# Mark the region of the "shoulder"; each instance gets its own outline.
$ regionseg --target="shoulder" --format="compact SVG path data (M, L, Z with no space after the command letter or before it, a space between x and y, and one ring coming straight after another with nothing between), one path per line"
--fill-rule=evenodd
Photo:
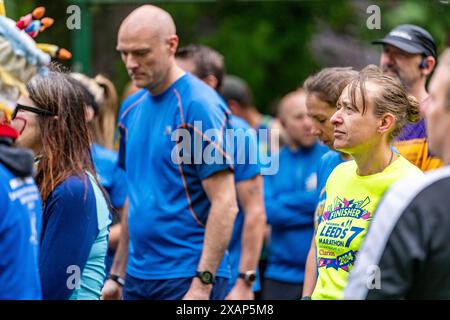
M318 142L317 141L313 147L314 149L315 156L319 157L319 161L321 158L331 150L326 146Z
M148 91L145 89L140 89L127 97L127 98L124 99L121 106L121 109L125 108L140 100Z
M333 150L329 150L329 151L322 155L321 159L320 160L321 163L327 163L334 162L341 159L339 158L341 157L339 153Z
M350 177L353 177L355 174L357 166L354 160L349 161L343 162L334 167L334 168L329 175L326 185L335 186L341 185L343 180L344 181L349 181Z
M333 174L340 174L344 173L345 174L350 173L354 173L357 167L356 162L353 160L349 160L351 161L346 161L341 163L336 166L332 173Z
M230 123L233 129L242 129L246 130L251 129L250 125L243 119L232 114L230 116Z
M92 195L92 187L86 175L85 174L80 176L76 175L70 176L57 186L50 196L48 202L51 202L52 200L59 201L70 201L75 202L80 200L84 200L86 195L88 200L91 193Z
M4 182L8 181L13 177L12 175L0 161L0 187L6 183L1 183Z
M94 143L95 144L92 144L92 156L99 160L110 163L116 163L118 159L118 152L109 149L98 144Z
M198 118L207 117L210 115L222 115L225 113L229 113L227 106L223 100L216 91L200 80L190 74L186 74L184 81L174 88L178 91L180 102L188 120L195 120Z
M148 95L148 91L145 89L141 89L129 96L123 101L119 110L119 121L123 119L130 111L142 101L143 101L146 96Z
M55 188L48 198L45 205L43 215L45 221L52 221L56 222L60 219L66 223L71 223L74 221L78 221L80 217L89 217L94 215L96 206L96 201L94 192L91 184L85 174L82 176L78 176L74 175L67 178Z
M374 238L381 239L378 235L383 234L389 235L397 224L401 221L410 221L408 227L413 229L421 225L422 227L429 226L436 223L442 223L443 219L437 220L436 217L440 215L447 217L448 207L447 202L447 191L450 186L450 168L446 167L428 173L419 179L412 177L406 178L395 183L385 194L377 209L375 217L371 227Z
M344 162L341 157L340 153L337 152L333 150L330 150L321 156L321 157L318 164L318 174L325 177L328 177L331 172L333 171L336 166L343 162Z
M410 177L410 176L416 178L423 177L423 172L416 166L410 162L405 158L403 156L399 155L399 159L397 169L400 174Z
M188 109L187 111L193 116L202 118L202 116L215 115L221 115L230 114L228 108L220 97L215 93L213 92L209 94L202 93L204 94L191 99L189 102Z
M281 147L278 152L273 155L278 155L281 159L282 157L284 158L288 157L288 158L292 156L292 153L287 145L285 145Z
M402 201L410 200L412 199L425 190L430 187L439 185L439 181L450 181L446 178L450 178L450 167L446 167L429 172L424 175L419 169L419 174L413 176L409 176L395 183L390 189L386 195L386 198L393 198L402 199ZM413 169L410 170L414 173L417 173L417 171Z

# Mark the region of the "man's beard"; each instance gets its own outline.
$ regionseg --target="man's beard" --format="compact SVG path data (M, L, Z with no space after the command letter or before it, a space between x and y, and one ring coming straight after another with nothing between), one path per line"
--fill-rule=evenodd
M383 73L395 78L399 80L404 88L406 89L404 90L408 90L409 86L405 79L400 75L400 72L398 68L394 66L384 65L383 65L381 69L382 69Z
M399 72L398 68L394 66L384 65L381 68L384 74L389 73L389 75L393 73L397 77L400 81Z

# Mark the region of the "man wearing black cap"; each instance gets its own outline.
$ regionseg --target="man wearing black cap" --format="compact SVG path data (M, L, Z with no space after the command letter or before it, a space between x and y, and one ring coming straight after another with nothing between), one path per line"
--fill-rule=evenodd
M437 61L437 51L435 43L432 36L425 30L421 27L409 24L405 24L396 27L386 36L382 39L371 42L372 44L383 44L383 51L380 58L380 66L386 74L397 78L401 81L408 92L415 97L420 102L422 115L424 115L428 104L428 94L426 88L426 83L427 79L435 68ZM441 167L443 164L439 159L429 154L428 148L427 137L424 118L417 123L406 126L403 132L397 139L395 146L401 154L411 162L424 171L432 170Z

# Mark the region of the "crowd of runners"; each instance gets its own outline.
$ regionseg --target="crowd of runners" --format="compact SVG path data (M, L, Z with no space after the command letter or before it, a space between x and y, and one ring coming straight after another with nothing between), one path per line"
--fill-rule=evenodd
M35 42L10 19L0 15L0 257L0 299L89 300L175 300L188 299L213 300L378 299L450 299L450 247L446 237L450 232L450 170L447 166L450 162L450 47L439 54L433 36L419 25L401 24L373 44L380 50L379 66L369 65L359 70L344 66L319 69L278 101L275 116L261 114L254 101L252 90L244 79L225 73L226 57L212 48L195 43L180 48L175 23L169 13L156 6L144 5L131 12L121 23L117 36L117 49L131 79L123 98L119 99L114 84L101 74L93 78L66 70L35 46Z

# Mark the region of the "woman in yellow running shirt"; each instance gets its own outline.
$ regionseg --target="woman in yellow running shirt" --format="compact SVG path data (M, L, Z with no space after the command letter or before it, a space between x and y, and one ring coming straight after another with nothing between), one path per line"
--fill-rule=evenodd
M384 75L378 67L372 65L364 68L354 80L344 89L337 103L337 110L330 120L334 127L334 146L337 150L351 155L353 160L338 165L331 174L326 184L326 199L323 213L315 236L316 246L318 277L311 299L342 299L348 276L364 238L378 203L387 189L395 182L407 176L422 177L422 172L416 167L394 151L390 144L408 122L416 122L419 117L419 104L415 98L408 95L398 81Z

